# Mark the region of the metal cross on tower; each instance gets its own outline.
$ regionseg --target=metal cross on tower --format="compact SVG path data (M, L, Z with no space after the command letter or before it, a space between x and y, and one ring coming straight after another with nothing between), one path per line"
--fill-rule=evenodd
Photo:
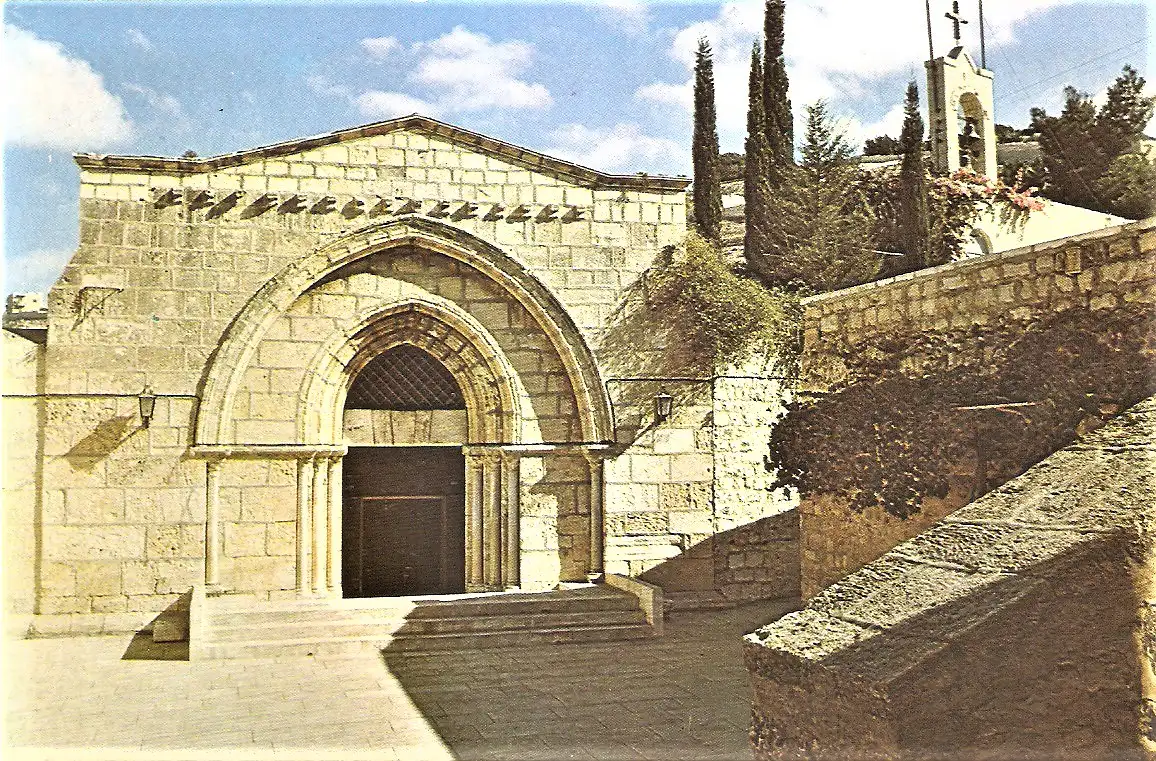
M945 17L952 20L954 28L954 39L957 46L961 43L961 24L968 24L968 20L962 18L960 14L959 4L958 0L953 0L953 4L952 11L945 14Z

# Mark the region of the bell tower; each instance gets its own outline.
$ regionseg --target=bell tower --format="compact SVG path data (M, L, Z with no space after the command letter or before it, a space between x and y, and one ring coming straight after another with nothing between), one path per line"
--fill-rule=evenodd
M977 65L962 44L960 37L961 24L969 23L960 16L958 0L954 0L952 12L945 14L954 24L955 45L948 54L927 62L930 133L933 167L950 173L965 167L993 179L997 176L993 73Z

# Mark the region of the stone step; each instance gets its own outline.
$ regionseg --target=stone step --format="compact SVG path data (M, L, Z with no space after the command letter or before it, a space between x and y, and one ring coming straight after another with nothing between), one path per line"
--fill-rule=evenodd
M489 632L617 625L644 623L644 614L637 607L633 610L618 610L520 614L485 617L477 616L412 619L399 618L387 620L371 616L337 616L323 620L270 619L262 622L239 624L234 622L212 625L207 632L210 642L233 642L251 640L275 640L358 636L373 639L385 636Z
M546 593L542 595L502 594L450 599L390 598L330 600L297 600L265 603L209 601L206 607L206 622L211 626L273 623L283 621L329 621L340 615L355 615L363 618L382 621L504 616L544 613L576 613L600 611L619 611L637 609L638 603L634 597L616 590L578 591L583 594Z
M552 644L571 644L620 641L649 638L653 636L652 628L645 624L624 624L624 625L444 634L400 635L389 638L368 640L363 637L331 637L320 640L250 640L242 642L217 642L192 645L190 656L193 660L215 659L267 658L290 655L347 656L386 650L392 653L415 653L450 650L467 650Z

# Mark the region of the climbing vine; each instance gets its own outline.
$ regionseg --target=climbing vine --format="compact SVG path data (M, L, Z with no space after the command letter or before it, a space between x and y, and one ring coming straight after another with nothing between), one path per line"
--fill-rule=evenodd
M1156 318L1145 308L1133 307L1102 314L1072 309L1029 324L1011 321L960 331L938 331L878 339L837 351L849 373L829 394L793 402L785 419L772 431L768 466L778 471L779 486L797 486L804 495L830 494L839 496L860 512L874 504L903 519L919 511L923 498L947 495L952 474L970 474L972 499L1018 475L1089 428L1156 391ZM1002 403L1015 406L973 409Z
M712 359L715 366L739 365L755 354L776 358L779 371L788 374L794 371L798 349L798 331L801 309L798 297L785 291L769 290L753 280L736 273L717 249L694 232L687 237L685 252L672 253L668 260L652 270L647 287L647 300L652 309L662 310L665 318L688 344L692 355Z

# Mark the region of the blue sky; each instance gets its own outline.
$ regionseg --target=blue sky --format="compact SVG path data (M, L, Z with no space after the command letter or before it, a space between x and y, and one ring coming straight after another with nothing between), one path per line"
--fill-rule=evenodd
M690 68L696 39L705 34L715 49L722 150L741 149L750 44L761 28L761 1L646 3L635 0L610 0L566 3L421 1L292 3L286 2L5 2L3 43L0 53L4 123L3 207L6 292L48 289L77 244L77 174L72 152L175 155L191 149L204 157L417 112L611 172L689 174ZM825 97L853 139L898 132L904 83L914 76L922 88L927 48L923 0L788 0L787 61L795 107ZM1064 84L1101 94L1127 62L1150 75L1151 2L1088 3L1069 0L990 0L986 5L988 67L996 72L997 121L1024 126L1033 104L1058 112ZM949 48L948 0L932 0L937 56ZM966 44L978 50L975 0L963 0Z

